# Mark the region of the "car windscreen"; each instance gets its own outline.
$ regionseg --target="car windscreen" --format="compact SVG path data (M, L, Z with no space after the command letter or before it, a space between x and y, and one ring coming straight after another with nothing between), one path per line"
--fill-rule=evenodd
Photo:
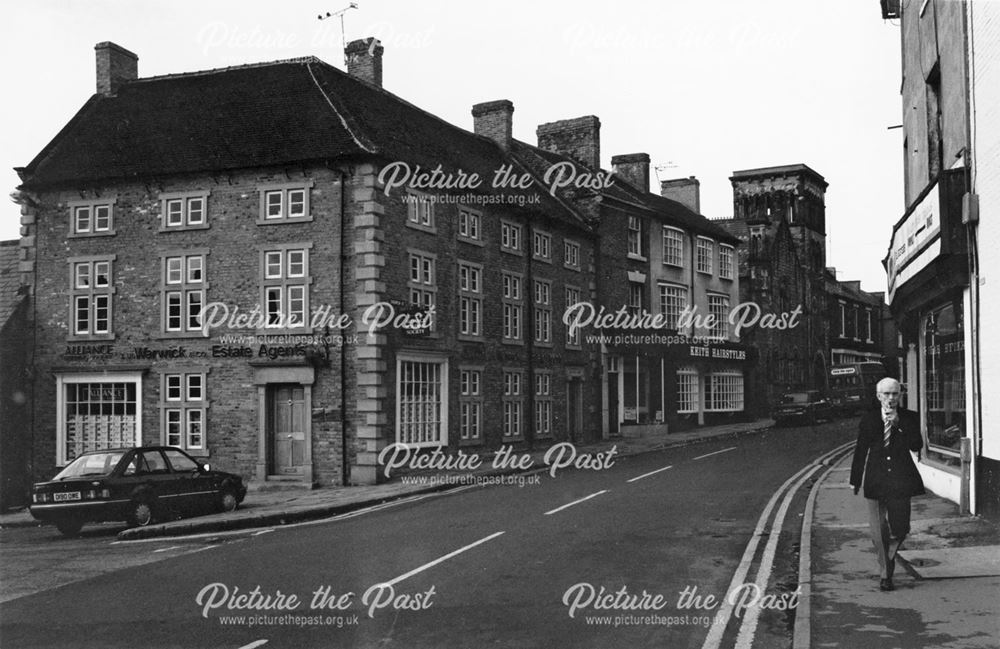
M112 472L125 453L120 452L114 452L87 454L79 457L74 460L54 477L53 480L62 480L81 477L105 475Z
M782 396L781 400L781 404L804 404L809 402L809 397L808 393L790 393Z

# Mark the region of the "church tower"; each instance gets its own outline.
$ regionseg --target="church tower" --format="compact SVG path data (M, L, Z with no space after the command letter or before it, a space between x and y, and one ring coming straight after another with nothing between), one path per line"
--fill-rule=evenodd
M773 229L783 218L787 223L795 241L800 262L812 273L821 274L826 266L825 194L828 184L820 174L804 164L782 166L736 171L730 178L733 187L734 207L734 219L757 224L767 223Z

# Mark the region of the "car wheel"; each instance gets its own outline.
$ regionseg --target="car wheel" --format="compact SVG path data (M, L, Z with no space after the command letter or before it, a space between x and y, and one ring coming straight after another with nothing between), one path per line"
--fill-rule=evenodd
M237 509L238 505L237 495L231 490L227 489L222 491L219 497L219 507L222 512L231 512Z
M142 500L132 502L129 518L129 523L134 526L147 526L153 521L154 517L153 507L148 501Z
M56 523L57 528L61 534L67 537L76 537L80 532L83 525L82 521L74 520L61 520Z

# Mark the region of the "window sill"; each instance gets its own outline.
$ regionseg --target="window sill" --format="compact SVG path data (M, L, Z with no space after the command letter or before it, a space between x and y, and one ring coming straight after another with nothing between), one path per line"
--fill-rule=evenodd
M553 263L551 258L541 257L542 256L533 255L531 260L551 265Z
M485 337L480 335L458 334L457 337L458 340L463 342L482 343L486 343Z
M108 334L75 334L67 336L67 341L72 342L106 341L112 341L116 340L116 336L113 332Z
M577 265L565 264L564 262L563 268L574 272L581 272L581 267Z
M459 235L457 237L457 241L467 244L479 247L485 247L485 242L480 239L475 239Z
M501 247L500 249L501 253L504 253L516 256L524 257L524 252L520 250L511 248Z
M116 235L116 230L112 229L113 230L85 233L71 233L67 235L67 239L82 239L99 237L114 236Z
M254 334L259 336L278 335L285 335L289 336L294 335L308 335L313 333L313 327L289 328L280 328L276 327L274 328L255 329Z
M662 264L669 267L678 269L683 271L684 267L683 263L676 263L665 261L663 261Z
M258 217L255 224L259 226L264 225L280 225L298 223L304 223L313 222L314 218L310 215L305 217L301 217L274 219L266 219Z
M428 226L414 223L407 220L406 223L406 227L414 230L437 235L437 230L436 226Z
M647 257L640 254L632 253L628 253L627 256L628 259L644 262L648 261Z
M523 340L502 339L500 344L511 346L519 347L523 347L525 344Z
M157 339L169 340L174 339L207 339L208 335L203 333L200 331L176 332L160 332L154 337Z
M534 346L537 348L551 349L555 347L553 342L539 341L534 341Z
M459 440L459 446L463 447L467 447L482 446L484 441L480 438L472 439Z
M210 228L210 224L206 223L204 224L190 225L162 226L158 229L158 233L191 231L205 230Z

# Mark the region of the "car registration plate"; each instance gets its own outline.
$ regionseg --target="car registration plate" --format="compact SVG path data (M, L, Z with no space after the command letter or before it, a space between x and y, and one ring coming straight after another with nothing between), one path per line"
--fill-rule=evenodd
M53 499L55 502L76 501L81 500L81 492L63 492L61 493L56 493L53 495Z

